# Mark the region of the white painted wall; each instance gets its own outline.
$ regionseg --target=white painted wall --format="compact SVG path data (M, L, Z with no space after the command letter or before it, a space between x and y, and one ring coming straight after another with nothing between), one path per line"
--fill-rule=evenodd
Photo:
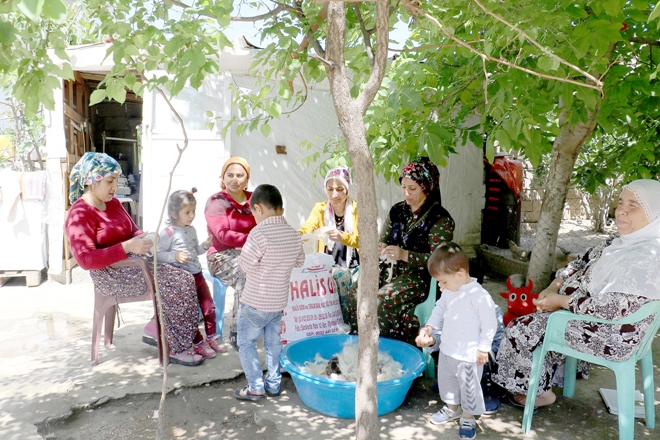
M197 199L198 203L197 216L193 224L201 238L205 237L206 226L203 211L207 198L220 189L220 174L223 163L229 156L243 156L251 166L250 190L262 183L272 183L283 193L287 221L296 228L303 224L316 202L324 200L323 176L312 177L315 169L306 167L301 160L311 152L298 147L306 139L321 148L328 137L341 135L327 84L309 86L309 95L306 102L298 111L271 122L271 133L265 138L259 131L236 136L235 129L223 140L217 130L212 131L205 128L207 108L222 115L225 120L236 114L229 85L233 83L248 89L255 89L255 79L248 74L255 50L240 48L220 54L220 66L225 70L216 77L208 78L199 91L187 89L171 101L185 122L189 144L174 175L171 191L198 187ZM168 192L169 173L177 157L177 145L183 146L182 130L161 96L149 92L144 98L143 113L141 210L144 231L156 231L161 209ZM481 212L484 194L481 149L471 144L456 148L460 154L450 156L446 167L440 169L443 204L456 221L455 241L463 245L477 245L480 239ZM63 118L61 110L47 113L47 138L49 171L53 185L63 185L59 175L59 157L65 157ZM380 227L392 204L402 200L398 181L387 183L378 176L377 189ZM49 229L51 273L61 273L62 210ZM91 66L78 48L75 57L88 70L100 71L106 66ZM275 145L286 145L287 155L276 154ZM57 191L53 191L55 204L64 204L60 194L57 200ZM96 56L100 48L95 46L92 55ZM56 110L63 106L56 103Z

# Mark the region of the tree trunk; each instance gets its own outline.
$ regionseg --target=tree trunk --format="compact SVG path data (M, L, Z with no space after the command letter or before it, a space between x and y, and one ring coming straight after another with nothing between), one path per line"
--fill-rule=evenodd
M534 291L539 292L547 287L549 283L554 263L554 258L559 228L569 185L575 162L582 145L591 134L596 124L595 118L596 114L589 112L588 121L575 124L564 123L553 145L551 166L544 186L545 190L540 217L538 223L528 271L528 277L534 281ZM560 123L564 120L563 114Z
M379 332L377 310L378 272L378 252L377 209L373 162L368 145L363 116L381 84L387 59L389 0L378 0L377 52L371 75L359 97L354 101L349 93L351 87L345 70L344 55L346 25L345 4L334 0L328 3L327 36L326 54L328 63L327 70L334 106L353 166L352 172L355 179L359 206L358 228L360 232L360 276L357 295L357 305L359 336L359 352L358 375L355 394L356 436L357 440L375 440L379 439L377 404L377 365Z

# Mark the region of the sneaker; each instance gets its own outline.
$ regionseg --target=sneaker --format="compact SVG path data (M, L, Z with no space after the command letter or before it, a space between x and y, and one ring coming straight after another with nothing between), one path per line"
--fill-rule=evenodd
M442 424L447 422L451 420L455 420L460 418L462 411L460 405L458 407L455 411L451 410L446 404L441 410L432 415L431 420L431 424Z
M210 347L208 342L209 341L205 340L200 343L194 347L194 352L203 357L208 359L209 358L213 358L216 356L216 352Z
M216 335L212 337L207 339L208 345L217 353L224 353L227 351L227 347L223 344L219 336L220 335Z
M279 397L281 394L281 389L275 392L271 391L267 389L265 389L265 394L269 397Z
M464 418L460 417L459 439L474 439L476 436L476 422L474 418Z
M500 403L499 398L495 397L494 397L486 399L485 402L485 410L483 414L486 415L490 415L494 414L498 412L500 407Z
M230 343L234 348L234 349L238 351L239 349L238 345L237 344L237 332L231 331L230 332L229 339Z

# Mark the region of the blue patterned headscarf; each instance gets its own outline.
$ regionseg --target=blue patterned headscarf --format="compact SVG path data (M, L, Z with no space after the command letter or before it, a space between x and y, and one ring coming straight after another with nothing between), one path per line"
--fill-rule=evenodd
M69 179L70 180L69 199L71 205L84 194L85 187L101 180L110 175L122 172L121 167L115 159L104 153L87 152L83 156L72 169Z

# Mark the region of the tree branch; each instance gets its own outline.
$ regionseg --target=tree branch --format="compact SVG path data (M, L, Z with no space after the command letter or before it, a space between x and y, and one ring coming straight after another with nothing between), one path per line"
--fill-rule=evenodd
M274 2L273 3L277 4L277 7L263 14L258 15L249 17L235 16L231 18L232 21L241 22L254 22L266 19L277 15L281 12L287 10L294 10L293 8L285 4ZM178 0L164 0L165 2L177 7L184 8L188 8L193 7ZM206 12L196 11L199 15L215 19L217 20L217 15Z
M593 81L599 88L596 90L602 90L603 83L592 75L560 57L556 55L532 38L525 32L488 9L481 4L479 0L474 0L475 2L484 12L517 32L531 43L541 50L542 52L574 70L589 80Z
M374 63L374 58L373 49L371 43L370 34L365 25L360 9L359 3L355 3L354 8L356 12L360 27L363 37L367 56L371 67L373 67Z
M660 40L656 40L649 38L630 37L628 41L634 43L645 44L651 46L660 46Z
M309 45L311 41L314 48L317 52L319 56L324 57L326 56L325 51L321 47L319 43L313 37L312 33L316 31L319 27L318 21L324 21L327 19L328 7L327 1L319 12L317 18L318 18L317 22L311 25L309 31L305 35L305 36L298 47L294 52L301 52L306 49ZM319 53L319 49L321 50Z
M356 104L362 115L364 116L368 108L375 96L382 82L387 65L387 54L389 38L389 22L390 0L377 0L377 17L376 52L370 76L364 88L356 100Z
M235 22L254 22L266 19L270 17L278 15L281 12L287 10L294 10L290 6L278 3L278 6L266 13L254 16L249 17L237 16L232 17L231 20Z
M451 47L457 47L461 45L449 43L448 44L430 45L425 45L417 47L407 48L400 49L388 48L388 51L395 52L403 53L408 52L421 51L440 48ZM482 39L472 40L466 43L469 44L482 43L486 41Z
M590 88L602 92L603 83L594 77L594 84L584 83L566 78L563 78L545 74L528 69L512 63L504 59L498 59L481 52L467 43L461 40L448 31L436 18L423 11L416 5L411 3L411 0L401 0L408 11L415 16L423 16L436 25L446 37L458 43L458 45L467 49L479 56L499 64L507 66L541 78L572 84L581 87ZM590 74L588 78L593 78Z

